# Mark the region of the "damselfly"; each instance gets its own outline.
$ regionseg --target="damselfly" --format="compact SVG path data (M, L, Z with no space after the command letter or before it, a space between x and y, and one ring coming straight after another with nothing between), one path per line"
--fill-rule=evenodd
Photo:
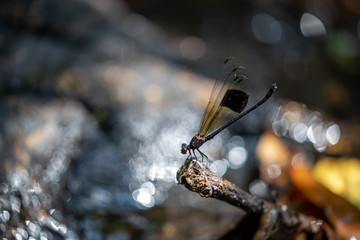
M196 159L195 150L199 152L202 157L208 157L203 153L199 149L204 143L210 140L223 130L258 107L269 99L277 88L276 82L273 84L267 93L265 97L256 104L244 112L243 111L248 103L249 95L247 88L248 80L245 71L246 71L244 67L239 65L235 58L229 58L224 61L224 66L218 78L214 85L209 101L204 112L198 133L194 136L188 145L183 143L181 147L181 153L186 154L189 150L189 154L193 153Z

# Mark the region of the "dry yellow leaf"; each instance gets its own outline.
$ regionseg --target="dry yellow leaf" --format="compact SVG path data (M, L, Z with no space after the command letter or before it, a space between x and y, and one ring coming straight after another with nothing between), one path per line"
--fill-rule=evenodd
M359 188L360 184L360 159L352 158L340 158L336 159L332 158L321 158L315 165L312 171L315 178L325 186L332 192L345 198L359 209L360 209L360 192Z

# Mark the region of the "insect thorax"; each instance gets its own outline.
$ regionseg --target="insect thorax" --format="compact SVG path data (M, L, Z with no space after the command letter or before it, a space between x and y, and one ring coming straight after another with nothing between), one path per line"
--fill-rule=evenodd
M197 149L201 146L202 146L205 141L205 137L203 136L201 136L198 134L194 136L190 142L189 147L191 149Z

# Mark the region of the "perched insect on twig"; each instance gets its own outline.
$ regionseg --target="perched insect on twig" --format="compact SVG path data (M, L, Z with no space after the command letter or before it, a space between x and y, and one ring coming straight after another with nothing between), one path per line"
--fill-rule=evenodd
M245 72L245 68L237 63L236 58L229 58L224 61L224 66L219 76L218 81L215 82L209 101L204 112L198 133L194 136L188 145L183 143L181 147L181 153L186 154L189 150L189 155L193 154L196 159L195 150L199 152L202 157L209 158L203 153L199 149L202 145L213 138L219 133L226 128L255 109L268 100L277 88L276 82L273 84L267 93L265 97L256 104L244 112L242 112L247 105L249 96L247 89L248 80Z

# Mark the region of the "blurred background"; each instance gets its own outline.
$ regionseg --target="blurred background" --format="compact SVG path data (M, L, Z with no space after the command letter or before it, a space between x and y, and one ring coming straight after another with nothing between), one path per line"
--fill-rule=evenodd
M236 57L246 68L251 87L248 107L263 97L273 82L277 82L278 90L268 102L203 146L202 150L212 159L207 165L243 189L257 196L274 199L288 184L286 169L299 159L316 168L313 175L335 194L360 207L359 175L360 137L360 87L360 4L359 0L257 1L193 1L51 0L3 0L0 9L0 172L1 176L0 197L0 234L6 239L218 239L244 215L243 211L218 200L204 199L176 183L176 172L187 157L180 153L181 142L188 143L197 131L214 82L224 60L231 56ZM272 191L273 185L282 190Z

